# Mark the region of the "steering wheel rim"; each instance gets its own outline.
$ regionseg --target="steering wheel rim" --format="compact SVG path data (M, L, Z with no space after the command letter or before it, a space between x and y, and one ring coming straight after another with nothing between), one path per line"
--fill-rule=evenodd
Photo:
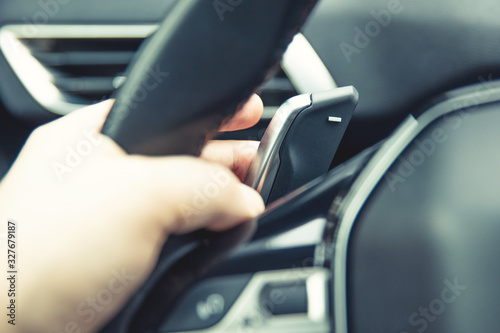
M187 0L178 3L169 14L154 36L140 49L128 72L128 79L118 92L115 103L105 123L102 132L131 154L160 155L198 154L209 133L217 130L224 119L235 112L239 104L250 97L254 91L276 67L289 43L302 26L317 0L277 0L270 3L265 0L258 0L235 3L239 6L222 19L214 10L212 2L204 0ZM225 233L217 234L202 231L179 237L171 237L164 247L155 270L139 290L116 317L101 332L134 332L154 330L169 307L163 294L162 307L155 306L154 292L173 279L183 283L175 290L170 290L169 303L211 265L252 234L256 223L250 222ZM151 74L151 68L161 70L166 63L171 69L169 75L153 91L145 89ZM205 65L202 71L195 70L200 63ZM248 53L255 49L260 51L255 54ZM213 47L218 47L220 52L214 52ZM196 98L190 96L195 90Z

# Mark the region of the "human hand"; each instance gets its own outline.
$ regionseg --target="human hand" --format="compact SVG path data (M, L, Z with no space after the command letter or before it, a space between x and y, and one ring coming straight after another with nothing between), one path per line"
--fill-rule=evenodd
M18 223L17 238L18 275L16 311L18 315L16 326L8 325L4 319L0 325L2 332L95 332L114 316L151 272L162 246L169 235L186 233L201 228L217 231L225 230L254 217L264 210L264 206L259 194L239 181L245 177L258 145L250 142L209 142L200 158L188 157L156 157L128 156L114 141L98 133L113 102L108 101L76 112L39 128L33 132L12 168L0 184L0 233L6 232L8 219L14 219ZM259 119L262 112L262 101L255 95L231 121L222 127L224 131L240 129L251 126ZM1 290L8 290L7 280L2 279Z

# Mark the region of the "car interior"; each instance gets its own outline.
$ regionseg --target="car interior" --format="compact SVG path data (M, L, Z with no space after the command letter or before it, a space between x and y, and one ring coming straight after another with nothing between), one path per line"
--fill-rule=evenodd
M495 332L499 328L500 264L496 251L500 229L500 133L496 121L500 121L500 5L497 1L445 0L260 0L42 0L36 1L0 0L0 180L8 171L28 137L36 127L108 98L118 99L102 130L131 154L160 155L197 154L206 135L255 90L265 104L260 122L250 129L216 134L220 140L257 140L262 141L245 183L260 191L267 210L253 222L223 233L201 231L167 240L154 272L124 307L100 332L278 332L397 333ZM150 90L145 98L134 98L146 79L153 77L161 89Z

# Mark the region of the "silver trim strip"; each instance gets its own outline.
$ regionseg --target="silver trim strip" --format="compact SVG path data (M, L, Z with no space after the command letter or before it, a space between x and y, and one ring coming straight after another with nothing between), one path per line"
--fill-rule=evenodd
M7 30L15 34L19 38L37 39L48 38L54 39L59 38L139 38L144 38L149 36L157 30L159 26L157 25L9 25L2 28Z
M25 88L38 103L48 110L59 115L65 115L77 109L87 106L82 104L75 104L66 102L61 92L57 89L53 83L53 77L31 54L29 50L23 45L11 31L1 29L0 34L0 47L6 59L17 76Z
M328 304L328 276L325 271L321 271L310 276L306 281L306 286L308 301L308 316L310 320L319 323L324 322L329 320L330 316Z
M48 38L52 39L63 38L145 38L154 32L159 27L155 25L88 25L45 25L32 27L28 25L8 25L0 29L0 49L14 72L18 77L25 88L40 105L52 113L59 115L65 115L88 105L68 102L63 93L52 83L54 80L53 76L37 59L32 56L30 50L19 40L25 38Z
M298 33L289 46L283 57L282 68L299 94L311 93L315 93L334 89L338 87L334 79L314 49L303 34Z
M340 221L335 240L335 249L333 269L334 273L334 286L333 291L334 303L335 333L348 333L346 284L347 280L347 255L349 238L356 219L362 207L380 180L396 159L420 132L436 119L448 113L469 107L472 100L476 103L472 107L500 101L500 87L494 87L483 93L476 91L452 98L434 106L417 119L410 115L374 156L351 188L340 208L338 216Z

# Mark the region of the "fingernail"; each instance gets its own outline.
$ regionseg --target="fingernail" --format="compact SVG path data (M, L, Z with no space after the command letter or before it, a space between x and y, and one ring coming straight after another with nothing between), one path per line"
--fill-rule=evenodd
M244 184L241 184L241 190L244 197L245 202L251 216L253 217L257 216L262 213L265 209L265 205L262 198L258 192Z

